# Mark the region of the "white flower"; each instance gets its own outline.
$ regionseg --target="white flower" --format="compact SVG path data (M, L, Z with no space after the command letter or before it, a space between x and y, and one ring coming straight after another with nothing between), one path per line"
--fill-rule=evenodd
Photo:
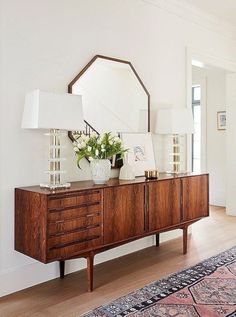
M115 137L114 140L115 142L120 143L121 143L121 139L119 137Z
M77 143L79 143L83 142L83 138L81 136L77 139Z
M103 141L99 138L97 141L97 145L98 143L100 145L102 142Z
M110 145L113 145L114 142L111 140L109 142Z
M75 152L78 152L79 150L80 149L76 146L73 148Z
M91 152L92 149L91 146L88 146L87 148L88 152Z
M85 142L81 142L79 146L78 144L79 149L80 147L81 149L86 147L86 143Z
M94 160L92 159L94 158L90 157L88 158L90 162Z
M79 150L83 148L82 143L78 144L77 146Z
M104 143L103 145L102 143L101 148L104 149L105 147Z
M91 138L93 138L97 136L97 133L94 131L92 131L90 135Z
M95 151L95 155L98 156L99 154L99 150L97 148Z
M106 151L103 147L101 150L101 152L105 152Z

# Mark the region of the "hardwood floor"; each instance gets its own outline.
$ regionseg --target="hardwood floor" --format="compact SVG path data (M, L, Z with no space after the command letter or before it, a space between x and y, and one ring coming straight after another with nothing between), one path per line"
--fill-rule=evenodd
M87 293L86 288L86 276L85 271L77 272L66 276L64 280L56 279L14 294L4 297L0 299L0 317L72 317L76 317L85 312L102 304L115 299L160 278L197 263L202 260L236 245L236 236L235 231L236 217L226 216L224 208L218 207L211 207L211 216L192 225L192 233L189 234L189 247L187 255L182 255L182 239L180 238L163 243L157 248L154 246L146 249L96 266L94 274L95 278L94 284L95 288L94 293Z

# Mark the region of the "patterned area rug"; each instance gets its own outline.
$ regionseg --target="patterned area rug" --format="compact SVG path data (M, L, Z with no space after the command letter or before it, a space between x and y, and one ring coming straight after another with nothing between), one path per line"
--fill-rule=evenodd
M236 246L228 250L210 258L192 267L155 282L127 295L83 315L83 317L122 317L126 316L133 317L147 317L151 316L168 317L226 317L236 317Z

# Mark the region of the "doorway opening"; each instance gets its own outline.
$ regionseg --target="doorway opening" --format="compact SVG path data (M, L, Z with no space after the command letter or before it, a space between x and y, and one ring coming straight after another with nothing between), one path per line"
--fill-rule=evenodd
M236 157L236 144L235 140L236 130L235 120L236 116L236 95L235 91L236 83L236 60L234 61L208 54L198 49L187 48L187 66L186 70L187 80L187 94L186 98L188 107L191 107L193 111L195 127L195 135L187 137L187 149L186 166L189 171L202 172L209 172L209 201L211 205L226 207L226 214L236 216L236 197L235 193ZM225 130L217 127L217 119L222 111L226 114L227 125Z
M210 201L212 205L221 206L225 206L226 202L226 163L226 131L218 130L217 127L217 113L219 112L226 111L226 77L227 73L225 70L209 65L205 65L201 67L197 67L193 65L192 68L192 106L194 122L194 133L192 136L192 171L198 173L207 170L210 175Z
M201 128L202 124L201 115L201 86L199 85L193 85L192 88L192 108L194 124L194 133L192 136L192 171L197 173L201 171Z

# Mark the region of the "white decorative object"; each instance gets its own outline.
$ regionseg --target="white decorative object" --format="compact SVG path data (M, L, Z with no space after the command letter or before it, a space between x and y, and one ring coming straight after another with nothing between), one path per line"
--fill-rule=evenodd
M133 180L135 179L135 175L133 167L128 161L128 154L126 154L123 160L123 165L120 170L119 177L120 180Z
M111 171L111 163L109 159L95 159L90 162L90 166L92 175L92 180L93 180L95 184L104 184L109 180Z
M145 169L146 170L156 169L154 154L152 139L151 133L122 133L121 137L122 137L124 148L129 148L128 155L128 163L132 166L134 170L135 176L144 176Z
M158 134L169 134L172 139L172 151L171 155L172 159L171 163L173 167L170 172L175 174L176 173L180 173L181 155L181 150L180 135L189 134L194 133L194 126L192 110L189 108L168 108L166 109L161 109L157 111L156 127L155 132Z
M217 114L217 129L220 130L226 130L226 111L218 111Z
M62 147L61 140L61 130L83 130L84 128L82 101L82 97L78 95L66 94L58 94L40 91L38 88L26 95L21 127L25 129L49 129L50 133L45 134L50 136L49 157L49 170L45 172L49 174L49 183L45 184L40 184L41 187L46 187L51 189L67 187L70 187L70 183L63 183L60 175L66 172L61 170L61 162L66 159L61 158L61 151Z

